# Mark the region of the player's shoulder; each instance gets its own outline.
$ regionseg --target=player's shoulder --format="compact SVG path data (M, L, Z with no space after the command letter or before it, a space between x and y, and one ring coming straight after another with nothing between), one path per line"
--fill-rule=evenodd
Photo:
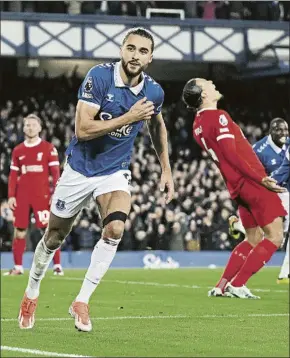
M54 145L52 143L42 139L41 142L42 146L49 149L54 148Z
M229 114L225 110L208 108L209 109L203 109L197 112L196 117L197 118L202 118L209 119L206 121L208 125L215 126L219 125L226 126L231 120L231 118Z
M260 153L260 154L264 152L269 145L268 140L268 136L265 136L253 145L253 149L257 152Z
M111 63L104 63L93 66L88 72L88 76L94 77L96 78L100 78L103 80L105 80L111 78L113 74L115 65L117 63L113 62Z
M24 142L22 142L20 143L13 148L13 152L16 153L23 152L21 151L25 150L26 146L25 148Z
M164 91L161 85L150 76L148 74L144 73L143 72L144 80L144 86L147 93L148 90L148 94L149 93L155 97L164 97Z

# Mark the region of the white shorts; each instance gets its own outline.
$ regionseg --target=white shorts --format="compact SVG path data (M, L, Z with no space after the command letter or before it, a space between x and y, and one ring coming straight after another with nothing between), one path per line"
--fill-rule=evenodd
M287 214L284 219L283 225L284 227L284 232L287 232L289 229L289 205L290 197L289 199L290 193L288 191L287 192L281 193L278 194L281 200L285 210L286 210Z
M121 170L109 175L91 177L87 177L71 168L69 164L66 164L63 172L58 182L52 198L51 208L51 212L55 215L62 218L70 218L77 214L84 207L88 204L90 200L107 193L117 191L126 191L130 196L130 186L131 174L130 170Z

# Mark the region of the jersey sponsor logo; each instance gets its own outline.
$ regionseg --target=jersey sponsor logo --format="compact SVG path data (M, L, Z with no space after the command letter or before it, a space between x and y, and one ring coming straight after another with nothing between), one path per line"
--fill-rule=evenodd
M89 93L83 92L82 95L82 97L89 99L92 99L93 97L93 95Z
M109 135L116 138L120 138L123 136L129 136L133 128L133 126L129 125L125 125L115 131L108 133ZM110 113L102 112L99 114L99 118L102 120L109 120L113 118L113 117Z
M222 126L226 126L228 123L228 121L225 115L223 114L219 116L219 122Z
M58 211L62 211L66 209L66 205L65 201L58 199L56 204L56 208Z
M113 102L114 95L112 94L110 94L108 93L105 99L110 102Z
M133 126L128 125L124 125L124 126L120 128L115 131L109 133L109 135L110 135L117 138L121 138L123 136L129 136L133 128Z
M43 165L31 165L27 166L23 165L22 164L21 169L22 174L26 174L28 172L43 172Z
M93 82L92 77L88 77L84 86L84 88L86 92L90 92L92 90L93 86Z

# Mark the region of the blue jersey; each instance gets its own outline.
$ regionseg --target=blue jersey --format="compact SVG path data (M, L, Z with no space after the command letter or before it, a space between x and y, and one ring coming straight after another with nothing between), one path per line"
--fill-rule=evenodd
M161 112L161 109L164 98L164 92L160 85L154 81L151 77L142 72L142 80L136 87L129 87L124 84L120 74L120 62L97 65L90 70L79 89L78 96L79 100L99 109L97 120L111 120L125 114L136 102L145 97L154 103L155 115ZM130 162L135 138L145 122L143 120L132 124L126 125L106 135L87 141L80 141L74 136L66 151L68 158L68 162L73 169L88 177L106 175L111 174L119 170L128 169Z
M273 141L270 134L257 142L253 146L254 150L264 167L266 171L267 175L269 175L280 167L284 159L286 152L287 148L289 148L289 139L287 142L282 148L279 148Z
M282 186L286 187L289 192L290 192L290 147L288 147L286 154L282 163L280 167L272 173L272 177L277 180L277 183Z

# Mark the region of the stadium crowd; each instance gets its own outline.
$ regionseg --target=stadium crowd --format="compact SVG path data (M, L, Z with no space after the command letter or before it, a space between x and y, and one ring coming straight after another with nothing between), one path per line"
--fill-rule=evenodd
M1 2L1 11L25 12L60 13L68 13L73 15L84 14L97 14L127 16L145 16L147 8L162 9L179 9L184 10L186 18L201 18L209 20L218 19L251 20L276 21L288 21L290 18L290 5L288 1L191 1L173 1L169 2L159 1L85 1L71 0L69 1L17 1ZM157 16L169 16L164 13L161 13Z
M228 235L228 217L236 211L216 166L210 161L205 152L201 152L192 139L191 128L193 115L187 111L181 102L168 96L163 108L163 113L169 135L169 150L176 190L176 196L169 206L165 207L164 200L159 188L160 167L145 126L136 140L131 168L132 174L132 209L126 224L124 237L119 250L161 249L168 250L230 250L235 243ZM65 150L74 132L74 120L76 99L75 95L81 80L75 75L69 78L63 76L51 79L46 79L33 77L16 79L19 91L7 93L10 99L2 99L0 110L0 153L0 198L7 198L7 186L11 153L14 146L23 140L23 117L32 112L38 114L43 122L42 138L53 143L58 150L62 166L65 158ZM232 107L225 106L241 127L252 144L266 134L269 121L275 116L283 116L287 120L285 109L275 110L275 105L261 97L261 102L255 102L252 108L248 106L242 107L242 100L239 107L232 101ZM79 216L64 248L70 250L90 249L101 236L101 224L96 206L92 202ZM13 230L13 215L7 204L7 200L2 200L1 206L0 229L3 250L10 250ZM180 93L176 84L166 83L165 93ZM265 104L271 105L271 111ZM277 98L276 106L280 106ZM252 91L257 90L252 85ZM253 93L248 93L250 99Z

